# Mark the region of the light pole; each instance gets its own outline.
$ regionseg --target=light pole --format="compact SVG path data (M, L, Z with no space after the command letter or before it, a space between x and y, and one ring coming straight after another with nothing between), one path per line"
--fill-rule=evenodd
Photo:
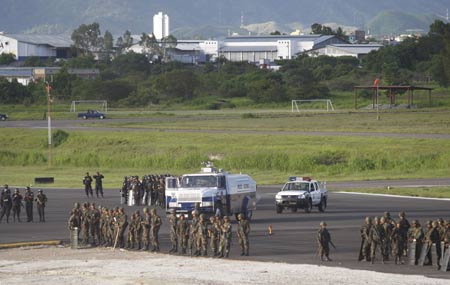
M51 92L51 87L48 81L46 81L47 99L47 109L48 137L48 167L51 167L52 163L52 158L51 147L52 141L51 122L51 95L50 90Z

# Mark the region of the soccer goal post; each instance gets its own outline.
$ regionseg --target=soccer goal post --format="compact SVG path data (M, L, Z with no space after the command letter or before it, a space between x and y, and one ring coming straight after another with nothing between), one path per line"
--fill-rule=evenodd
M313 110L312 108L306 109L307 108L302 109L302 104L303 106L307 105L311 106L311 104L318 107L313 109L316 110L319 108L324 108L324 110L326 106L326 111L334 111L334 108L331 100L327 99L313 99L309 100L292 100L292 112L300 112L300 110L306 111L309 110Z
M81 104L83 107L82 111L87 111L84 109L93 109L106 113L108 112L107 100L79 100L77 101L72 101L70 109L70 112L77 112L78 109L79 111Z

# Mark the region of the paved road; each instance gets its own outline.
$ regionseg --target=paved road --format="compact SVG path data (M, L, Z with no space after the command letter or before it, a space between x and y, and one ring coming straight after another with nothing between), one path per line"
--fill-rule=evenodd
M173 118L133 118L131 119L119 119L97 120L84 121L82 120L55 120L51 122L54 129L75 130L115 131L159 131L163 130L167 132L198 133L212 133L247 134L270 135L292 135L315 136L347 136L372 137L410 138L433 139L450 139L450 134L430 134L408 133L363 132L342 132L298 131L272 131L250 130L211 130L205 129L201 130L195 129L164 129L156 127L136 128L109 127L107 123L129 123L148 122L169 121ZM30 120L28 121L9 121L1 122L0 127L15 128L47 129L47 121L43 120ZM198 120L224 119L222 117L199 117ZM95 126L88 125L95 122ZM195 118L189 117L189 121ZM104 126L99 126L99 124L104 124Z
M446 273L439 272L429 267L414 267L403 265L394 266L392 261L388 265L360 263L356 261L359 244L359 228L365 216L381 215L385 210L390 211L395 217L400 210L406 211L408 220L418 219L423 223L427 220L442 217L450 220L450 201L368 196L352 194L330 193L329 206L325 213L319 213L315 208L310 215L303 212L276 214L274 207L274 196L279 187L267 186L257 188L262 196L258 209L254 214L250 239L251 245L251 256L244 258L250 260L279 262L317 264L321 263L316 255L317 246L315 240L318 224L323 220L328 222L330 232L338 250L332 252L331 256L334 261L326 263L327 266L339 266L351 268L374 270L384 272L410 274L420 274L435 277L450 278L450 272ZM86 200L81 189L46 189L44 193L48 194L47 223L0 223L0 243L57 239L68 240L68 233L66 227L66 220L73 203L77 201L82 202ZM118 190L107 190L105 199L93 199L97 204L109 207L118 206ZM168 228L167 218L163 218L163 226L161 230L161 247L164 252L169 249ZM240 259L237 239L234 235L231 258ZM268 236L267 229L271 224L275 235ZM140 207L125 207L128 214ZM237 227L234 222L234 232Z

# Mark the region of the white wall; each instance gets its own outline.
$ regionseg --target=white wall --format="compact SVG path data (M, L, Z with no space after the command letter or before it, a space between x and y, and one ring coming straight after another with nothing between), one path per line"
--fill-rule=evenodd
M0 54L7 53L11 53L15 55L17 60L18 58L18 44L17 40L16 40L0 34Z

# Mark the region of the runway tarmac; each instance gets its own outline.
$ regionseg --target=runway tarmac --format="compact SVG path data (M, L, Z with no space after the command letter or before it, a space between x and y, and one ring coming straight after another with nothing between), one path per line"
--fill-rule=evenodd
M390 211L392 216L396 218L399 211L406 211L408 220L417 219L423 224L428 220L440 218L450 219L450 200L428 200L393 197L384 197L337 193L330 193L328 207L325 213L320 213L315 207L310 215L303 212L292 213L288 211L281 214L276 214L274 204L275 193L279 190L279 186L259 186L258 191L262 197L255 212L251 223L250 246L250 257L240 257L236 233L236 223L233 218L233 242L230 258L235 259L245 259L259 261L270 261L288 263L319 264L392 273L417 274L442 278L450 278L450 272L444 273L430 267L421 267L402 265L396 265L391 261L384 265L377 261L374 265L364 262L357 262L358 252L360 244L359 228L363 222L365 216L380 216L385 211ZM46 223L39 223L36 208L34 215L35 223L12 223L6 224L4 219L0 226L0 243L7 243L27 241L37 241L58 239L68 241L67 219L74 202L94 202L98 205L109 207L119 206L119 194L118 189L109 189L105 191L105 198L86 199L82 189L45 189L44 193L48 196L48 204L46 210ZM331 254L332 262L321 263L317 255L316 234L320 221L326 221L337 250L332 250ZM168 222L162 209L158 209L159 214L163 217L163 225L160 232L161 249L163 253L170 249L168 234ZM125 207L128 215L132 212L143 207ZM274 234L269 237L267 227L272 226ZM24 210L22 215L22 221L26 220Z

